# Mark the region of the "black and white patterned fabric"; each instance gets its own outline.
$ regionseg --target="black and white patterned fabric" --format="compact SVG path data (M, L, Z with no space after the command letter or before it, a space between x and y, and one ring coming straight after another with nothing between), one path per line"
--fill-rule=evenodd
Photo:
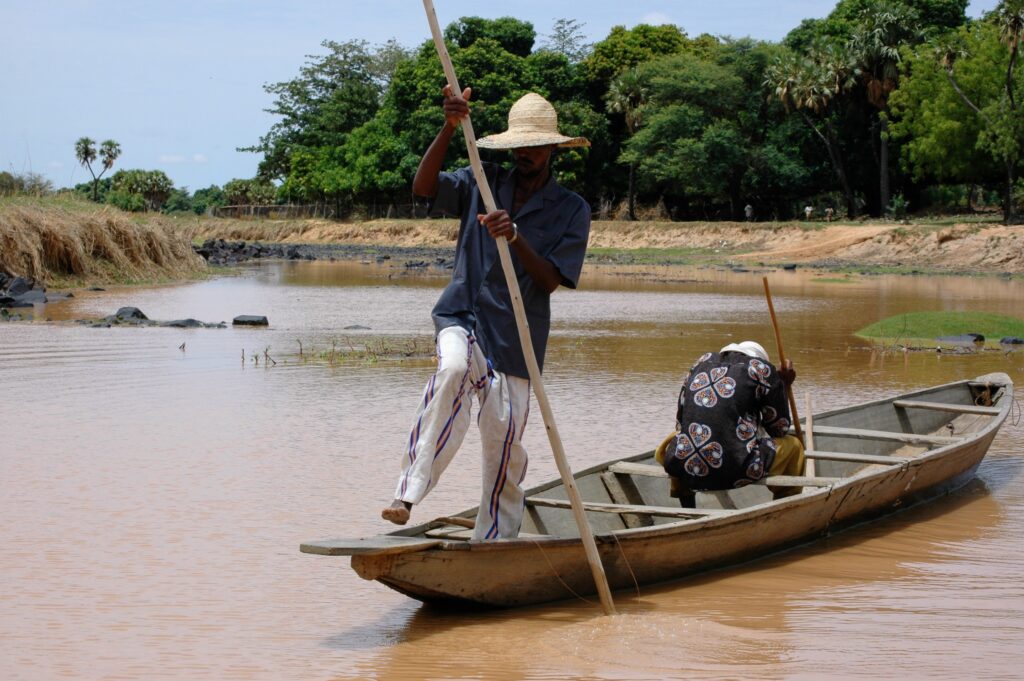
M677 437L666 453L664 468L671 475L680 479L685 486L695 490L719 490L743 486L764 478L774 461L776 450L773 438L785 435L790 427L790 416L784 383L772 363L737 352L707 353L699 358L684 378L677 409Z

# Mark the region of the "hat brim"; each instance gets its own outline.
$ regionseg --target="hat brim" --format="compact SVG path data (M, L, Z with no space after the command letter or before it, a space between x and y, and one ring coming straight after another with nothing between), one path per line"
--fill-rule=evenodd
M491 149L505 150L529 147L553 145L564 148L575 147L590 147L590 141L583 137L570 137L558 134L544 133L533 133L514 131L506 131L506 132L484 137L477 141L477 145L482 148Z

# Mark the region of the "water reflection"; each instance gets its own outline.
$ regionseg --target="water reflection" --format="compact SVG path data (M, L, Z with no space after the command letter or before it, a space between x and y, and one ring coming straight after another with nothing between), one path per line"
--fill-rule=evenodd
M66 678L820 678L823 669L849 676L1010 677L1024 660L1024 596L1013 560L1024 551L1024 432L1007 423L972 485L954 497L734 570L618 595L619 618L596 618L597 606L574 601L515 611L451 612L430 608L354 575L345 560L299 555L298 542L316 537L373 534L386 529L373 511L389 497L411 415L431 366L429 362L303 362L297 350L386 336L430 338L429 311L445 278L376 264L316 262L252 267L233 277L185 285L88 293L36 312L61 321L103 315L130 304L156 319L229 320L237 314L268 314L270 329L91 329L71 324L0 324L1 412L6 417L0 451L1 500L0 676L11 679ZM753 338L773 348L759 273L647 268L642 278L612 268L587 270L583 290L556 294L546 384L572 466L578 467L651 448L672 425L679 377L697 355L736 339ZM1024 354L890 355L873 351L850 334L884 315L919 309L975 309L1022 316L1023 283L992 278L857 277L850 283L822 282L820 273L770 273L788 354L798 363L797 402L810 392L817 410L833 408L922 386L1003 370L1024 385ZM479 481L478 441L472 428L465 446L416 519L435 517L476 504ZM557 476L542 427L536 426L525 437L532 455L528 485ZM272 368L240 360L268 350L279 362Z

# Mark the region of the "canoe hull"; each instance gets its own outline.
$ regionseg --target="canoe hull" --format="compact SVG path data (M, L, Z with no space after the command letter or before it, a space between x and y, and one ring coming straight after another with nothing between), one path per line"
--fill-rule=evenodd
M976 380L998 378L1003 388L999 408L976 432L964 432L957 441L936 436L947 428L932 411L908 413L892 406L897 397L815 416L815 427L831 424L833 434L844 426L878 425L895 433L933 433L932 437L950 444L923 446L918 454L893 465L861 465L827 462L828 475L840 474L835 483L776 501L755 502L768 496L763 486L752 504L698 518L661 520L644 526L623 526L628 515L588 513L598 528L610 518L621 524L613 531L596 529L598 548L610 586L616 590L670 580L750 560L819 538L854 524L948 494L971 480L1012 404L1012 381L1001 373ZM369 552L352 555L352 567L362 578L376 580L404 594L428 602L462 602L501 607L522 606L594 594L596 590L580 539L555 525L558 509L530 509L541 536L481 542L446 541L425 550ZM845 449L835 449L838 436L820 438L835 451L892 454L904 445L896 443L865 444L860 440L842 440ZM602 464L575 475L585 497L595 498L597 484L611 464ZM973 382L963 382L912 393L909 397L950 398ZM527 492L528 497L561 499L556 481ZM639 480L645 495L667 494L667 480ZM383 536L430 536L429 524ZM650 462L650 453L624 459L630 462Z
M894 512L949 493L970 481L995 434L933 461L912 465L894 475L870 474L833 489L826 488L785 500L748 508L725 518L683 522L598 536L598 548L611 588L622 589L673 579L745 561L815 539L855 523ZM399 592L424 601L464 601L498 607L523 606L596 593L580 540L526 541L518 539L495 541L466 550L432 550L398 555L352 556L352 567L364 578L375 579Z

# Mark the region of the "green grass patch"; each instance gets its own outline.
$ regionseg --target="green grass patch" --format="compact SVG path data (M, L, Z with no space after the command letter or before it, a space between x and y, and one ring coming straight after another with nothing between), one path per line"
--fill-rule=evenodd
M1008 336L1024 336L1024 319L981 312L917 312L893 316L865 327L854 333L858 337L881 342L885 344L915 342L934 343L936 338L944 336L955 336L970 333L984 334L987 343L997 343L1000 338Z

